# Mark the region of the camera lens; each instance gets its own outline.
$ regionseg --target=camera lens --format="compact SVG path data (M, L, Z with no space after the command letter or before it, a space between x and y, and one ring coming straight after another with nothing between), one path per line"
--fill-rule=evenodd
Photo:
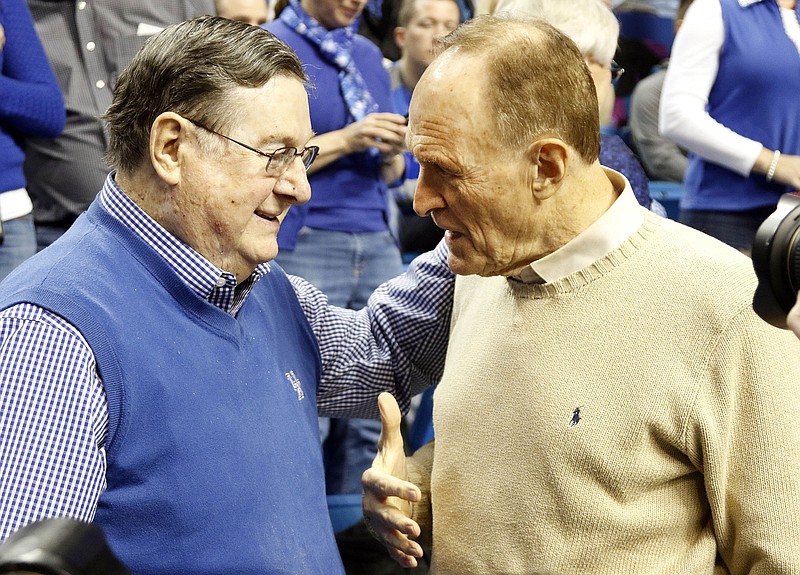
M783 194L774 213L762 223L755 236L752 253L753 263L759 282L754 298L753 307L760 317L771 324L782 328L786 327L786 316L795 302L800 284L800 196L792 194Z

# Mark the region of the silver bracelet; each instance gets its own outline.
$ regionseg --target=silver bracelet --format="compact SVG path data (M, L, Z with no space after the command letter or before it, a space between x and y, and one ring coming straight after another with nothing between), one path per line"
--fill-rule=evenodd
M766 175L766 181L771 182L774 176L781 153L779 150L774 150L773 157Z

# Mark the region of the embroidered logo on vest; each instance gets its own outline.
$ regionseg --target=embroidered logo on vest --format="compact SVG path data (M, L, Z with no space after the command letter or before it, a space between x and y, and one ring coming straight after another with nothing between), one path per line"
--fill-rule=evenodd
M298 400L302 400L305 396L299 378L295 375L293 371L288 371L285 375L290 384L297 394Z

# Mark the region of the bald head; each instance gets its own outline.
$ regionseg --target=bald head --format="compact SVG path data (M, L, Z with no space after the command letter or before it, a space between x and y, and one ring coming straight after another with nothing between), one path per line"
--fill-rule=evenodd
M442 40L443 59L461 54L476 58L481 64L474 64L480 71L477 84L506 146L523 146L543 133L555 135L574 148L588 164L595 161L599 153L599 120L597 98L592 78L576 45L565 35L549 24L535 19L516 19L503 16L480 16L461 26ZM435 60L430 74L447 74L443 60Z

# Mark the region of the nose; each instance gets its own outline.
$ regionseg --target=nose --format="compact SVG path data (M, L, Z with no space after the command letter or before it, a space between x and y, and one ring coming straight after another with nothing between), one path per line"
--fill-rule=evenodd
M435 184L431 179L426 168L422 165L420 172L414 196L413 204L414 210L417 214L423 217L429 215L432 211L446 207L446 205Z
M290 204L297 205L304 204L310 200L311 194L311 190L307 175L306 169L299 156L296 156L286 171L277 180L273 192L278 195L285 197Z

